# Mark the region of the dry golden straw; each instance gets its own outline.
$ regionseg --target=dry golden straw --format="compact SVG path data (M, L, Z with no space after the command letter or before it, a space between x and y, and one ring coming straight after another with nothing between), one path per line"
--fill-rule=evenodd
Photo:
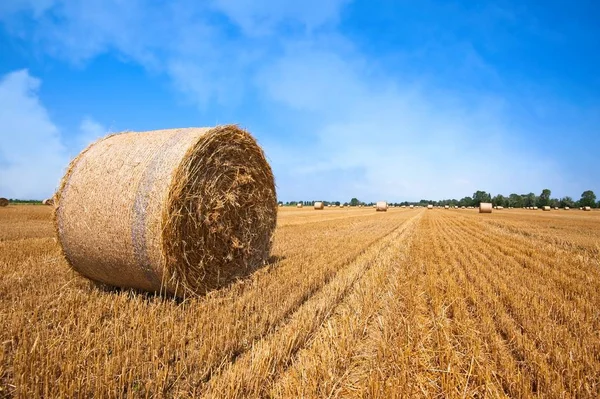
M485 203L481 202L479 208L479 213L492 213L492 204L490 203Z
M324 209L324 205L323 202L315 202L314 205L314 209L317 210L322 210Z
M381 211L386 212L388 208L388 205L386 201L378 201L376 204L376 210L377 212Z
M1 197L0 198L0 207L4 207L8 206L9 202L8 199Z
M191 293L203 293L249 274L267 260L276 223L277 205L273 174L262 150L250 134L236 126L229 125L212 128L173 129L139 133L131 132L108 136L91 145L72 161L56 195L55 224L64 255L72 268L90 279L115 286L165 292L180 296Z

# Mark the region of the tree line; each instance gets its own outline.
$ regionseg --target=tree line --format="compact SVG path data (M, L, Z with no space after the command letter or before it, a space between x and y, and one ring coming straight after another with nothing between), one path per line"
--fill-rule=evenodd
M500 194L493 196L485 191L479 190L474 193L471 197L466 196L461 199L428 200L424 199L417 202L412 202L408 201L388 203L389 205L398 206L420 205L421 206L431 205L438 206L471 206L478 207L481 202L487 202L497 206L520 208L525 207L541 207L545 206L558 207L581 207L588 206L594 208L600 208L600 201L596 203L597 199L596 194L591 190L587 190L582 193L580 198L576 200L569 196L558 198L553 198L550 189L544 189L538 196L534 193L522 194L518 194L514 193L507 196ZM375 204L374 202L367 202L361 201L357 198L352 198L349 202L331 201L322 201L325 206L333 205L356 206L360 205L367 206L371 206ZM315 201L290 201L283 203L279 203L288 206L295 206L299 203L305 206L312 206Z

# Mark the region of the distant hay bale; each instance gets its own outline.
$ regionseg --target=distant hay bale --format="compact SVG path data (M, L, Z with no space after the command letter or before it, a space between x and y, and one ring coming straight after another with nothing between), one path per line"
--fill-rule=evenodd
M539 207L535 206L534 205L533 210L538 210L538 208Z
M504 208L503 206L497 206L496 209L501 210L505 209Z
M466 206L461 206L461 209L466 209Z
M43 205L47 205L50 206L54 205L54 201L53 198L48 198L50 199L44 199L42 202Z
M9 205L9 200L5 198L1 197L0 198L0 207L5 207Z
M402 205L401 208L406 208L406 205Z
M559 207L557 206L553 208L556 210L559 210Z
M296 207L299 208L303 208L303 204L301 203L297 203Z
M412 209L414 208L414 205L410 205L409 208Z
M570 210L570 207L566 206L565 205L564 210Z
M542 207L543 211L549 211L551 210L550 206L544 206Z
M314 205L314 209L317 210L322 210L324 209L324 205L323 202L315 202Z
M55 225L64 256L72 268L90 279L114 286L139 289L152 292L161 291L179 296L205 293L251 273L268 259L277 216L277 201L273 174L262 150L250 134L236 126L229 125L212 128L193 128L162 130L138 133L130 132L108 136L89 146L70 164L56 195Z
M283 204L281 203L278 204L279 207L283 207Z
M386 201L378 201L375 206L377 212L382 211L384 212L387 211L388 207L388 205Z
M428 206L427 204L427 209L433 209L433 205L429 204Z
M584 209L582 210L587 211L591 211L591 207L590 206L586 206L582 208Z
M479 213L492 213L492 204L490 203L485 203L481 202L479 206Z

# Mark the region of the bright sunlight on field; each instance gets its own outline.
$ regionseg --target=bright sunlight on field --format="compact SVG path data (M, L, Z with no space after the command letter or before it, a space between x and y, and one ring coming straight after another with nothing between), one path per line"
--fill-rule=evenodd
M596 397L600 396L600 212L504 210L481 216L476 210L391 209L384 213L367 208L313 210L280 208L271 262L248 278L198 298L182 300L99 287L69 269L59 252L48 206L10 206L0 211L0 397L196 397L200 395L226 397L435 397L507 396Z

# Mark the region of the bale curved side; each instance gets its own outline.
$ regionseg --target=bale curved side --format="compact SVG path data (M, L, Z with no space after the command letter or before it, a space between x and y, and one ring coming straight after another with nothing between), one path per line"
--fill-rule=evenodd
M479 208L479 213L492 213L492 204L490 203L485 203L481 202Z
M0 207L5 207L9 205L9 200L3 197L0 197Z
M77 271L90 279L116 286L176 294L201 293L216 288L250 272L267 259L276 222L277 206L273 174L262 151L251 135L235 126L224 126L215 128L173 129L139 133L124 133L107 137L89 147L74 160L63 180L56 196L55 221L60 242L68 262Z

